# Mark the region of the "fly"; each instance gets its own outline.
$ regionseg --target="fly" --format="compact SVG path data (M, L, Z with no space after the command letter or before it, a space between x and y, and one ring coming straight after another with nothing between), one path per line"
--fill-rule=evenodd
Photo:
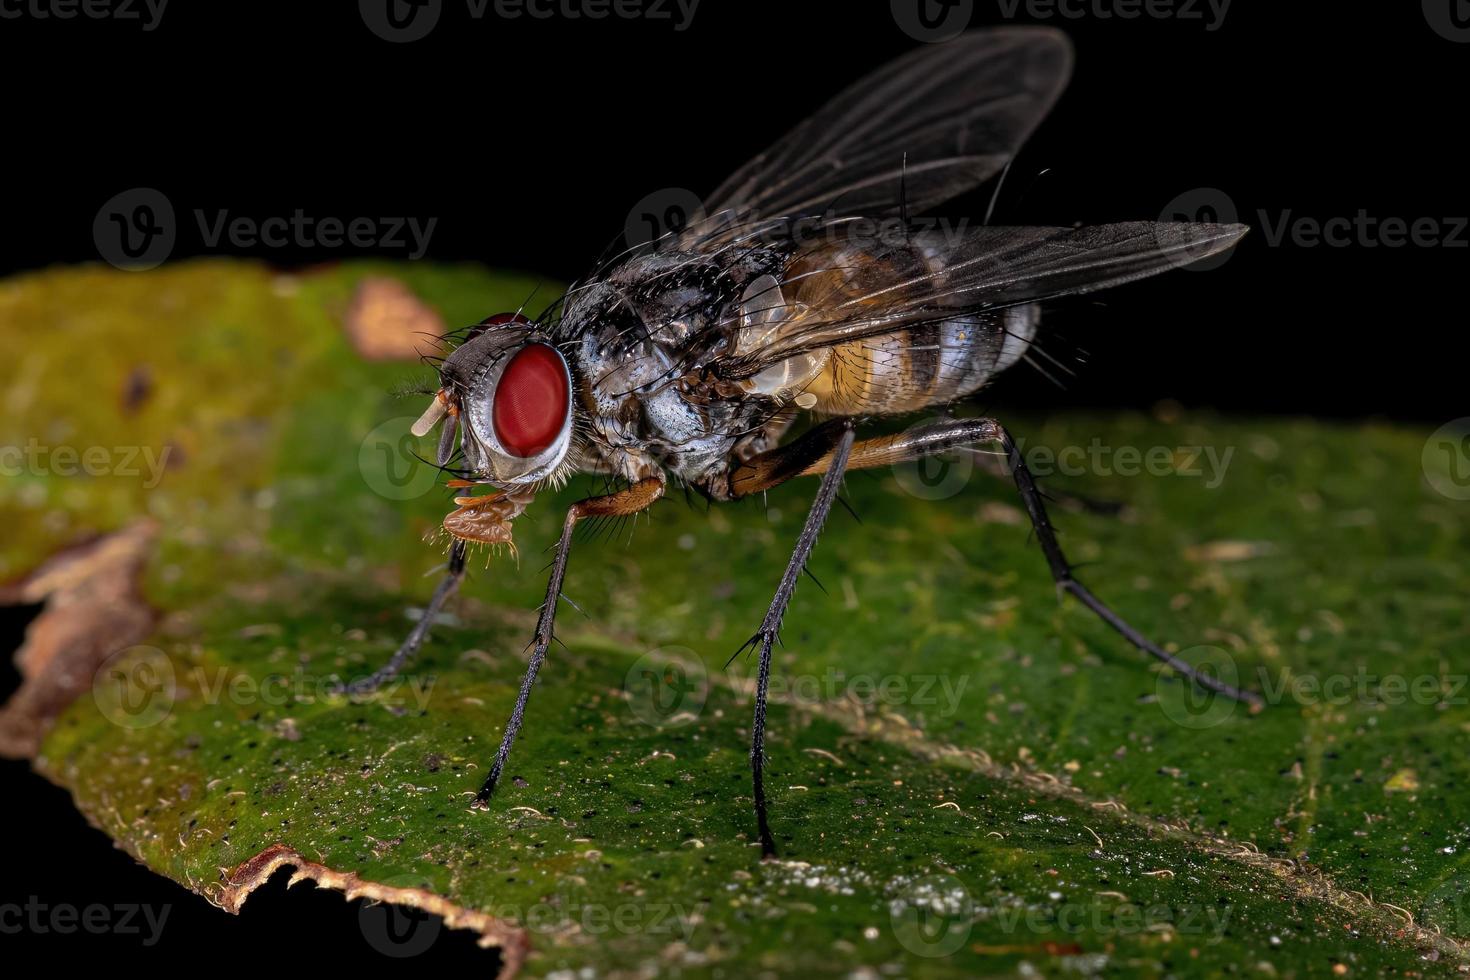
M575 528L585 518L637 515L663 497L671 481L720 502L749 497L803 475L821 478L816 496L762 624L740 650L759 653L751 752L755 816L764 855L775 853L763 778L765 717L772 650L790 600L847 471L896 465L960 447L1000 446L1055 582L1135 646L1212 691L1258 706L1259 697L1196 671L1133 628L1077 580L1054 534L1042 497L1009 431L994 418L943 420L896 435L859 436L861 419L919 411L970 396L1026 354L1039 327L1040 303L1117 285L1225 251L1246 232L1241 225L1135 222L1074 228L983 226L943 232L908 221L908 213L929 210L999 174L1060 95L1070 74L1072 50L1064 35L1045 29L1011 28L974 32L903 57L851 87L727 180L707 201L707 216L604 264L535 320L518 313L490 317L471 330L440 364L439 390L412 432L422 437L439 427L437 465L458 475L449 486L467 491L443 525L452 536L448 571L420 620L383 669L348 686L368 692L396 674L424 642L437 613L463 579L467 543L512 546L512 524L541 491L580 473L604 474L622 489L577 501L565 514L523 681L494 761L474 804L485 808L501 778L549 645ZM795 439L782 438L804 414L822 420ZM873 233L874 219L900 222L899 236Z

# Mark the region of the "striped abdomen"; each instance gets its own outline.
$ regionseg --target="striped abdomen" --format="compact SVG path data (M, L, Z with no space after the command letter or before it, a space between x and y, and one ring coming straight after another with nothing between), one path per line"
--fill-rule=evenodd
M956 400L974 392L1025 354L1036 332L1040 311L1034 303L986 313L966 312L963 295L944 297L946 245L938 233L927 233L877 253L869 244L846 244L806 250L795 256L785 271L786 299L820 317L823 309L858 306L871 309L876 318L892 311L922 309L933 316L884 334L834 346L821 371L804 389L817 398L813 411L836 415L903 413Z

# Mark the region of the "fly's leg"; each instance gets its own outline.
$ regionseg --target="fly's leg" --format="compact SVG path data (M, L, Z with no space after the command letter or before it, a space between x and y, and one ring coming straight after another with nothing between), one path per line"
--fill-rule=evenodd
M430 629L447 600L456 592L465 575L466 557L466 546L464 541L456 539L451 547L447 574L437 587L421 617L400 646L386 663L372 674L337 687L337 691L356 695L371 693L396 676L407 662L414 656L428 637Z
M554 621L568 560L573 531L581 519L597 516L627 516L645 510L663 495L665 485L662 477L649 477L615 493L594 497L575 503L568 510L553 561L545 601L540 610L529 663L510 717L506 724L501 744L489 774L472 805L484 809L502 774L512 746L521 726L530 693L553 636Z
M766 706L773 644L798 581L837 495L855 439L851 420L843 419L818 427L789 446L770 451L737 468L732 474L732 490L743 477L744 493L755 492L786 480L814 457L826 459L825 474L794 551L759 630L736 654L758 647L760 654L752 731L751 759L754 799L759 837L764 858L775 856L775 845L769 823L763 777Z
M454 538L448 562L448 573L436 589L422 617L399 648L384 666L373 674L336 688L340 692L355 694L371 693L396 676L428 638L430 628L447 600L456 592L465 575L467 544L472 543L514 547L511 538L511 523L533 499L533 495L506 493L492 496L455 498L459 508L445 518L444 526ZM441 448L441 466L446 451Z
M992 419L967 419L950 421L913 429L901 434L865 440L854 447L847 465L853 469L893 465L974 443L997 443L1002 447L1045 558L1059 589L1072 595L1137 648L1158 659L1205 688L1258 709L1263 701L1255 692L1244 691L1194 669L1191 665L1160 648L1119 616L1077 580L1057 540L1041 494L1012 437L1000 423ZM805 469L801 475L820 474L837 461L835 452L817 460Z
M352 693L371 693L392 680L429 637L429 629L440 615L440 611L465 579L465 538L456 538L450 548L450 559L448 570L423 613L407 637L385 664L377 670L346 685L336 685L333 691ZM450 413L450 420L440 434L440 449L438 453L438 467L447 466L454 454L454 436L459 430L459 416L438 399L425 416L425 420L442 405L445 409L434 419ZM421 418L414 428L423 423Z
M765 451L734 467L730 472L728 495L732 500L767 490L798 476L825 472L831 455L845 433L853 428L851 419L835 419L812 428L788 444Z

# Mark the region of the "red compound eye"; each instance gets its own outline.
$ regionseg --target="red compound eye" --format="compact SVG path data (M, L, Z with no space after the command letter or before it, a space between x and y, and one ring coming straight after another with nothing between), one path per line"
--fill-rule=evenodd
M536 456L553 444L567 420L569 382L567 370L560 356L551 348L542 344L530 344L513 356L502 373L496 388L492 410L493 427L502 447L514 456L525 458Z

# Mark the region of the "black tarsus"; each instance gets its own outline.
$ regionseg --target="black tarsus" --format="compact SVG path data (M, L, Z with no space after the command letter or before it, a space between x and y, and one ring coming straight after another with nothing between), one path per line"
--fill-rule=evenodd
M540 609L531 656L510 717L507 722L500 747L490 772L471 806L485 808L501 777L512 746L522 724L529 696L539 670L552 640L555 615L567 566L572 539L577 523L573 512L569 512L557 544L545 600Z
M984 440L999 442L1007 457L1017 489L1021 496L1039 543L1058 588L1071 594L1137 648L1160 660L1203 687L1257 709L1264 703L1258 694L1243 690L1196 670L1192 665L1160 648L1119 616L1081 584L1073 575L1073 570L1059 544L1045 508L1042 496L1011 435L998 421L982 419L974 421L989 428Z
M831 460L793 552L760 629L736 654L759 647L760 655L752 732L751 759L755 810L763 857L774 857L775 845L770 829L764 785L764 732L773 640L778 638L783 617L820 532L837 496L855 436L852 423L849 419L832 453Z
M444 604L457 589L465 574L466 562L466 546L464 541L455 539L450 552L447 574L437 587L421 617L397 650L385 664L371 675L333 688L337 693L360 694L371 693L396 676L407 662L414 656L427 638L430 630Z

